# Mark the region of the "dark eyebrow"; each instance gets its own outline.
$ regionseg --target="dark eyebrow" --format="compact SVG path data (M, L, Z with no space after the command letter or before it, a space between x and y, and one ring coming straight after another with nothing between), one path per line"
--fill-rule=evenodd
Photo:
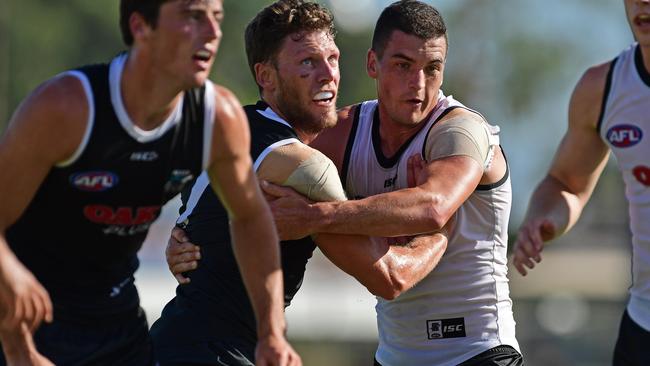
M400 53L396 53L396 54L391 55L391 58L396 58L405 60L411 62L415 62L415 60L411 58L404 54Z

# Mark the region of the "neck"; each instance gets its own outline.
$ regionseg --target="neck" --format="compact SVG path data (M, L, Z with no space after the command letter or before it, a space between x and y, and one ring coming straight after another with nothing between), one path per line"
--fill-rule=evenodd
M387 157L393 156L403 145L403 144L420 131L425 124L426 119L417 123L411 124L403 124L393 120L380 103L379 106L379 134L381 142L382 153Z
M284 115L282 113L280 109L277 105L277 101L266 93L262 93L262 100L269 105L270 108L280 117L285 121L289 123L298 136L300 140L306 144L310 143L316 138L318 134L313 132L307 131L291 121Z
M120 80L120 90L125 108L129 116L135 125L144 130L151 130L160 126L168 117L182 97L182 87L175 85L174 81L164 77L149 57L132 49L127 59Z

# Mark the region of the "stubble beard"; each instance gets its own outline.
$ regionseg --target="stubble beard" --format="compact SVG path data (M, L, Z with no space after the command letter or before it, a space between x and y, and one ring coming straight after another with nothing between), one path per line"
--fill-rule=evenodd
M278 107L289 123L296 128L311 134L317 134L321 132L325 129L334 126L337 120L336 108L331 108L326 111L310 111L301 101L302 99L296 89L281 81L279 85L280 92L278 98ZM335 105L335 99L332 104Z

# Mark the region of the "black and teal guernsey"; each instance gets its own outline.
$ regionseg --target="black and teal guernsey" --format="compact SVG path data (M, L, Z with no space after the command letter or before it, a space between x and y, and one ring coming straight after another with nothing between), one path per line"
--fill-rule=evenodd
M207 176L204 172L191 187L186 188L182 194L183 204L178 222L185 230L190 240L201 247L202 258L197 269L185 274L192 280L189 284L177 286L176 296L164 308L161 318L153 324L151 331L157 358L163 366L167 363L214 362L218 359L229 359L232 364L248 365L253 360L256 341L256 323L253 311L232 250L227 213L209 184ZM264 102L244 107L250 125L251 137L251 155L256 170L269 152L278 147L292 143L301 143L292 127L282 119ZM289 305L302 283L306 264L316 247L310 237L298 240L281 242L281 259L284 278L285 306Z
M200 174L208 160L214 116L214 86L208 82L201 88L187 91L167 120L156 130L144 131L135 126L126 113L120 92L120 78L127 54L121 54L109 64L92 65L64 73L78 78L83 85L89 102L89 115L87 129L82 142L73 157L51 169L24 213L6 232L9 246L51 294L55 309L54 320L70 319L76 322L111 322L127 313L131 314L139 308L139 298L133 282L133 275L139 264L137 254L153 221L159 216L161 206L178 193L184 185Z

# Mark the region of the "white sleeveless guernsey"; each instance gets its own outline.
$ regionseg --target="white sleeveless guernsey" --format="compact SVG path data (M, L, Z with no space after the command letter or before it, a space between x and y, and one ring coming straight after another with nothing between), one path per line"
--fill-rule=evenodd
M611 149L616 159L626 187L626 197L629 203L630 224L632 235L632 285L630 289L631 296L627 309L630 316L635 322L650 332L650 76L644 67L639 46L635 43L622 52L615 60L608 76L605 92L605 101L598 126L601 136Z
M391 302L378 297L376 307L379 335L379 344L375 359L383 366L428 365L455 365L496 346L508 345L520 350L515 337L515 325L506 274L507 231L511 204L511 186L507 172L502 180L489 186L480 186L457 211L456 224L450 236L447 250L437 267L416 286ZM380 150L377 122L374 117L377 106L377 100L364 102L360 106L350 138L343 175L346 179L345 186L349 197L358 198L407 188L407 159L414 154L422 154L428 132L442 116L452 109L465 106L450 97L445 97L441 91L438 103L428 122L392 159L384 158ZM492 145L498 145L497 129L485 124Z

